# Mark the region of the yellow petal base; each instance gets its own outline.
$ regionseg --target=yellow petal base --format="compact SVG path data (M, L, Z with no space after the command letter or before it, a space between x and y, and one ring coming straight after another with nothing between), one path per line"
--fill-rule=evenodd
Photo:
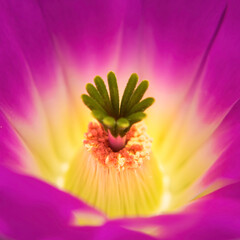
M66 177L65 188L73 194L104 212L110 217L133 216L145 216L157 213L161 203L162 187L162 176L156 160L152 156L149 161L144 162L142 166L136 169L128 169L121 171L115 168L108 168L97 161L91 153L83 145L82 147L72 164Z

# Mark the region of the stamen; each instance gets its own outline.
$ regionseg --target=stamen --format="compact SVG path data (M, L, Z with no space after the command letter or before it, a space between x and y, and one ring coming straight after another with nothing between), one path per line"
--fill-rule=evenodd
M85 135L84 145L91 153L99 163L106 167L110 168L114 167L120 171L129 168L134 169L140 167L144 161L150 160L151 146L152 139L147 135L145 126L142 122L132 126L130 130L124 138L120 139L116 139L120 142L113 143L117 145L121 145L123 140L125 147L117 152L113 151L110 145L111 141L110 141L113 137L109 134L105 132L102 126L97 123L93 123L91 122L88 127L88 131ZM118 148L120 146L114 146L114 148Z

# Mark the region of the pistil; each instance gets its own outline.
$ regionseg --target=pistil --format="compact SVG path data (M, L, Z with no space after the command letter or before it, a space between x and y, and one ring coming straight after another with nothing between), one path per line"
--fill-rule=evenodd
M126 136L121 137L119 134L117 137L114 137L111 133L111 131L108 131L108 139L109 145L113 151L118 152L120 150L124 148L126 141Z
M146 117L145 110L153 104L154 100L153 98L147 98L141 101L142 98L147 89L149 84L147 80L142 81L137 87L138 77L136 73L132 74L129 79L125 89L120 104L119 98L119 94L117 80L115 75L113 72L109 72L107 78L108 76L108 81L109 93L103 80L98 76L94 78L95 86L90 83L86 85L86 89L89 95L83 94L82 99L85 104L92 112L93 117L96 118L108 135L108 139L109 145L112 150L116 152L124 148L126 141L126 135L131 128L132 125L140 121Z

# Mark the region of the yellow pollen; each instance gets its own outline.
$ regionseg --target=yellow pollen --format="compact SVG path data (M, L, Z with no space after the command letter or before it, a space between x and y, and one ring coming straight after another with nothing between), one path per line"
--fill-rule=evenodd
M104 130L102 126L96 122L90 122L88 127L88 131L85 135L84 145L91 153L98 162L102 165L108 168L115 168L121 171L128 169L135 169L141 166L145 161L149 161L151 152L151 147L152 139L147 135L145 126L142 122L137 124L133 125L129 131L126 136L126 144L124 148L117 152L115 152L110 148L108 140L108 133Z

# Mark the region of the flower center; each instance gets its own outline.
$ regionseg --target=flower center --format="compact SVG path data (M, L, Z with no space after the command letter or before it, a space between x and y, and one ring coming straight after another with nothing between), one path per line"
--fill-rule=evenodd
M154 102L154 98L147 98L141 101L144 94L148 87L148 81L143 81L136 87L138 77L136 74L132 74L123 93L121 104L119 104L119 96L117 82L114 73L110 72L108 75L108 81L110 98L103 80L99 77L94 78L96 87L91 84L87 84L86 88L89 95L82 95L83 101L92 112L92 115L99 121L90 123L81 149L74 159L66 177L65 188L74 194L103 211L110 217L133 216L139 215L144 216L153 214L158 212L162 199L162 174L157 161L151 152L151 143L152 141L146 132L146 126L140 121L147 115L143 112Z

